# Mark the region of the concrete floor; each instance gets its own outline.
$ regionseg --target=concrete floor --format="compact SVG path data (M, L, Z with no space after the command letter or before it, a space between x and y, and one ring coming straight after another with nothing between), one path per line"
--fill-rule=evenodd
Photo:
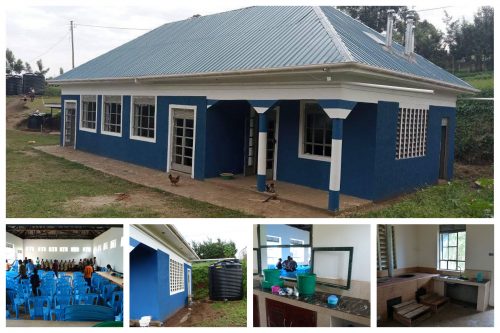
M437 313L432 314L431 317L417 324L416 327L494 327L494 309L490 307L485 312L477 312L475 306L476 305L463 304L456 302L451 302L446 305ZM379 325L385 327L403 327L400 323L392 320Z
M66 321L56 321L34 320L27 320L21 319L17 320L13 319L6 319L6 327L90 327L95 325L100 322L88 322Z
M34 148L46 153L72 161L102 172L127 180L131 182L200 201L207 202L218 206L236 210L249 214L266 217L331 217L335 215L326 209L327 205L327 192L281 182L277 185L279 196L278 200L263 201L270 195L251 190L256 178L250 177L241 179L241 185L237 179L235 182L236 186L228 186L229 181L215 180L199 181L191 179L189 175L181 174L181 180L178 186L172 186L165 172L147 168L124 162L68 148L57 146L43 146ZM341 208L354 206L368 203L368 201L350 197L341 197ZM175 175L179 173L171 172Z

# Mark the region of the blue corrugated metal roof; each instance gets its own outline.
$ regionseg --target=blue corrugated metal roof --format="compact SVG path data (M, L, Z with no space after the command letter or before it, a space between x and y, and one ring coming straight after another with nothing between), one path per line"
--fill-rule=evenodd
M291 68L299 66L334 64L353 61L390 70L446 82L455 85L470 88L469 85L418 55L415 62L383 50L382 46L362 32L369 31L378 35L367 27L332 7L321 7L322 11L336 31L329 31L312 6L285 6L245 8L166 24L148 33L57 77L54 81L93 80L115 78L129 78L211 73L228 73L239 71L262 69ZM397 53L403 52L403 47L397 44L393 46ZM347 53L342 48L342 43L346 46Z

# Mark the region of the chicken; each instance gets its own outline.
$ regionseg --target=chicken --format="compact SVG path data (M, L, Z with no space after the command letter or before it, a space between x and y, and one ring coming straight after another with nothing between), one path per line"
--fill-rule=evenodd
M269 184L266 184L266 192L270 193L274 193L276 192L275 187L275 186L274 182L270 182Z
M180 179L180 175L179 175L175 177L171 175L173 174L169 174L169 176L168 176L170 180L172 186L177 186L178 184Z

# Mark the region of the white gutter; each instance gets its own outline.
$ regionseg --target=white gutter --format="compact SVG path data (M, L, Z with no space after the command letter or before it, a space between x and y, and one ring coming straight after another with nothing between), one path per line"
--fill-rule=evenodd
M412 88L397 86L384 85L367 83L357 82L344 82L346 83L354 86L379 88L387 90L403 91L419 93L430 94L434 94L434 90L425 89L413 88Z
M480 90L473 88L468 88L455 85L432 79L425 78L410 74L403 73L363 64L355 62L342 62L344 63L313 65L300 66L280 68L256 69L226 72L197 73L161 75L150 76L121 78L111 77L95 79L59 80L49 80L48 83L56 85L61 84L77 84L110 82L139 83L142 81L163 81L171 79L212 78L251 75L261 75L285 73L298 73L316 70L321 72L334 71L360 70L369 75L377 74L404 79L413 82L417 81L434 85L447 89L462 93L478 93Z

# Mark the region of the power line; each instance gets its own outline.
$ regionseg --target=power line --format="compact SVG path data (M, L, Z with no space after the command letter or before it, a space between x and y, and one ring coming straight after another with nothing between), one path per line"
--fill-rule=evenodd
M91 25L85 24L81 24L77 23L79 24L75 24L75 26L79 26L97 28L111 29L128 30L134 30L149 31L153 29L139 28L120 27L107 26Z
M29 61L32 62L41 58L41 57L49 52L62 42L69 34L69 32L68 32L59 40L48 49L44 52L31 60Z
M445 9L453 7L454 6L443 6L445 7L440 7L425 9L415 11L417 12L421 12L430 11L434 10Z

